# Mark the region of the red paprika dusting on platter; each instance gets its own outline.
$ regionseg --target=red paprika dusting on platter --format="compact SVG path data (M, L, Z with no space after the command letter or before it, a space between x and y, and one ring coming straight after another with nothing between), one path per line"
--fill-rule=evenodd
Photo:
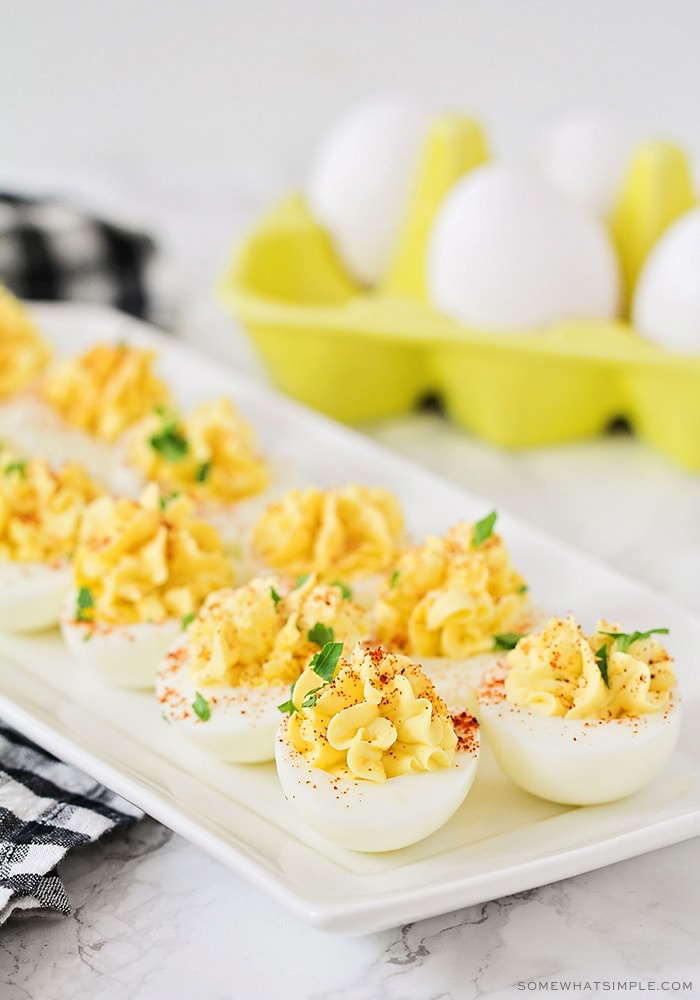
M451 717L457 740L456 751L464 751L474 754L478 751L480 745L479 726L477 719L465 710L460 713L451 716Z

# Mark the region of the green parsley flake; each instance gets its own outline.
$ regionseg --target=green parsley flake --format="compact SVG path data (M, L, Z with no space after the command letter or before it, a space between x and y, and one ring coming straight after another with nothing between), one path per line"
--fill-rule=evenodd
M196 694L196 698L191 707L200 720L205 721L209 720L211 713L208 701L197 690Z
M194 613L191 612L183 616L181 623L183 630L187 629L190 624L195 620L196 616Z
M195 478L198 483L205 483L209 477L212 464L210 460L207 460L198 467Z
M317 703L318 692L322 690L324 686L332 681L343 647L343 642L327 641L320 652L315 654L311 659L309 664L313 670L321 679L323 683L307 692L302 704L303 708L312 707ZM297 711L293 698L296 681L291 687L289 700L277 706L280 713L292 715Z
M293 715L297 710L291 698L287 702L282 703L277 706L278 710L283 714Z
M328 643L332 643L334 638L334 632L332 628L320 622L316 622L312 628L308 631L307 636L308 640L316 644L321 647Z
M482 544L493 534L493 529L498 516L495 510L487 515L482 519L474 524L472 535L472 544L474 548L478 548Z
M522 633L506 632L493 636L493 651L508 651L514 649L517 644L524 634Z
M608 651L607 646L605 643L595 652L595 659L605 686L609 688L610 687L608 675Z
M601 632L601 634L614 638L614 644L618 650L624 653L628 652L631 645L636 641L647 638L654 634L668 634L668 628L654 628L644 632L635 631L630 633Z
M281 599L281 595L276 591L275 587L271 585L270 590L271 597L276 607Z
M629 633L604 631L600 633L613 639L610 648L616 647L621 653L627 653L634 642L647 638L654 634L668 634L668 628L654 628L644 632L635 631ZM608 644L604 644L595 652L595 659L606 687L610 688L608 673Z
M389 586L393 589L396 585L400 576L400 572L397 568L391 574L389 582Z
M333 678L343 647L343 643L329 640L323 646L320 652L314 655L309 662L314 671L325 683L329 683Z
M4 471L6 477L16 472L20 479L27 479L26 469L27 462L25 461L15 461L8 463Z
M175 463L183 459L189 453L189 443L175 421L165 425L160 432L151 436L149 442L152 448L160 453L164 460L171 463Z
M331 582L331 586L339 588L344 599L348 600L352 598L352 592L351 588L344 583L338 580L336 580Z
M162 512L167 508L168 504L180 496L180 491L174 491L164 497L159 497L159 508Z
M76 604L76 621L92 622L92 609L94 609L94 600L91 591L85 587L81 587L78 592Z

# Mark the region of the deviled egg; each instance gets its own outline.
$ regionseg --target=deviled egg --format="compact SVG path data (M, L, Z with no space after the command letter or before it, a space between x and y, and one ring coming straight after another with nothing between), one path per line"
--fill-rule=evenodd
M28 309L6 288L0 284L0 401L26 388L48 363L51 357L51 348L36 325Z
M61 608L72 582L72 558L77 542L81 519L86 506L100 495L101 491L77 463L68 463L56 470L44 459L18 460L6 450L0 449L0 630L8 632L37 631L55 625L59 620Z
M201 403L185 418L173 407L157 406L125 433L117 448L111 484L117 493L137 497L148 481L155 482L165 491L180 491L194 501L198 515L214 524L228 545L237 545L270 499L268 488L272 478L272 466L259 452L252 427L246 422L227 397Z
M426 675L409 658L358 642L348 657L341 657L342 643L328 643L295 684L276 738L276 766L285 797L312 829L341 847L364 852L392 851L423 839L444 825L462 804L472 784L479 757L479 735L476 720L465 713L453 718Z
M248 763L274 759L274 738L280 721L279 704L288 698L289 686L295 682L314 654L330 639L352 642L368 635L369 627L364 609L346 596L341 586L317 583L313 575L297 585L287 578L275 576L256 578L238 588L221 590L210 595L185 633L168 652L158 672L156 691L165 719L173 724L182 734L225 761Z
M385 575L373 610L378 638L386 647L418 659L449 704L463 704L464 699L454 692L466 683L471 692L474 666L481 670L490 665L489 657L532 628L536 618L523 577L514 568L503 538L494 530L498 514L492 512L477 522L463 521L452 526L444 536L428 535L422 544L405 550Z
M676 746L680 730L680 705L672 659L654 635L668 631L662 628L625 633L617 623L599 622L595 633L587 637L571 616L564 619L552 617L540 631L523 638L479 688L477 713L483 732L501 768L517 784L534 795L563 804L582 805L602 803L628 796L646 785L662 769Z
M190 616L194 615L210 592L233 583L234 569L213 526L193 517L191 502L184 497L162 498L155 484L148 486L139 502L129 498L102 497L89 505L84 514L74 560L74 589L67 599L61 617L61 629L66 642L80 664L93 674L120 687L153 688L160 661Z
M127 427L156 405L168 403L170 396L168 388L152 371L155 352L120 343L113 345L98 343L76 358L54 361L28 391L17 394L0 409L0 435L17 450L25 453L50 455L55 462L78 458L91 475L106 485L109 481L113 444Z
M399 500L387 489L352 483L326 489L313 486L288 491L282 498L270 504L253 526L251 547L253 562L274 571L292 575L315 573L321 580L345 582L362 603L371 603L381 573L394 562L404 542L404 519Z

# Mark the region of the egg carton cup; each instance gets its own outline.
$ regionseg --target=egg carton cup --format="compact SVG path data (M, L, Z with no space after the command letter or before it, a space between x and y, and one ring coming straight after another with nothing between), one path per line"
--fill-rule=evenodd
M700 356L670 351L644 339L627 319L571 321L530 332L470 329L437 312L428 301L424 276L425 249L435 211L452 184L467 171L489 160L479 123L456 116L444 116L431 127L395 260L382 286L367 291L350 276L340 262L328 233L313 219L301 194L292 194L276 205L235 250L220 284L220 299L249 335L279 389L333 418L355 425L405 414L427 395L438 395L449 418L465 431L503 448L514 449L566 442L598 435L623 418L640 438L673 461L691 470L700 470ZM641 267L652 246L669 224L696 204L689 162L681 149L664 142L648 142L635 151L608 225L619 255L626 310Z

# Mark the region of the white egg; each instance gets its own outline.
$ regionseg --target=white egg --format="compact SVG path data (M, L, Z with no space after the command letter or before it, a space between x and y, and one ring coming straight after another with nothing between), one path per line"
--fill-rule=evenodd
M60 619L62 605L72 585L72 568L69 562L53 564L6 561L0 563L0 632L26 632L39 631L56 625Z
M638 278L632 301L632 322L641 335L669 350L700 352L700 207L683 214L669 226L653 247L644 264Z
M393 777L380 784L367 780L338 777L310 765L287 738L288 715L280 725L276 740L275 759L280 781L285 797L309 826L328 840L341 847L361 852L378 852L394 850L411 845L431 835L448 821L464 802L475 777L479 754L478 730L471 726L465 735L463 748L458 746L454 764L448 768ZM460 732L459 720L455 720L458 736Z
M290 684L281 684L234 687L222 684L209 684L198 687L190 676L188 643L186 633L167 652L161 664L156 681L156 692L165 719L174 725L183 736L199 745L204 750L227 762L252 763L272 760L274 756L275 737L280 721L280 712L278 706L289 699ZM201 706L198 713L194 705Z
M604 217L611 212L619 196L625 173L634 151L634 139L616 122L598 113L569 116L553 123L543 131L536 141L530 155L529 162L545 179L584 207Z
M336 123L321 143L313 162L306 190L307 201L312 214L328 232L345 267L360 283L376 285L386 273L397 246L430 117L425 110L406 101L386 98L368 102L354 109Z
M61 632L68 648L78 664L93 676L112 685L123 688L145 690L154 688L159 664L182 629L182 622L178 619L167 619L158 623L144 622L119 625L79 620L75 619L76 595L71 593L65 603L60 622Z
M55 466L71 461L79 462L93 479L103 484L108 484L112 459L112 452L110 444L67 424L53 408L29 392L15 396L0 405L0 438L19 454L45 457Z
M620 306L620 283L619 266L613 244L602 222L562 195L558 190L525 169L501 163L476 168L455 184L439 208L429 239L426 262L428 294L435 308L469 327L525 332L564 320L607 319L617 316Z
M664 766L676 746L680 733L681 711L677 696L665 711L615 719L599 720L570 719L544 716L510 704L495 691L479 692L478 717L483 735L501 768L516 784L536 796L559 803L573 805L601 804L631 795L649 783Z

